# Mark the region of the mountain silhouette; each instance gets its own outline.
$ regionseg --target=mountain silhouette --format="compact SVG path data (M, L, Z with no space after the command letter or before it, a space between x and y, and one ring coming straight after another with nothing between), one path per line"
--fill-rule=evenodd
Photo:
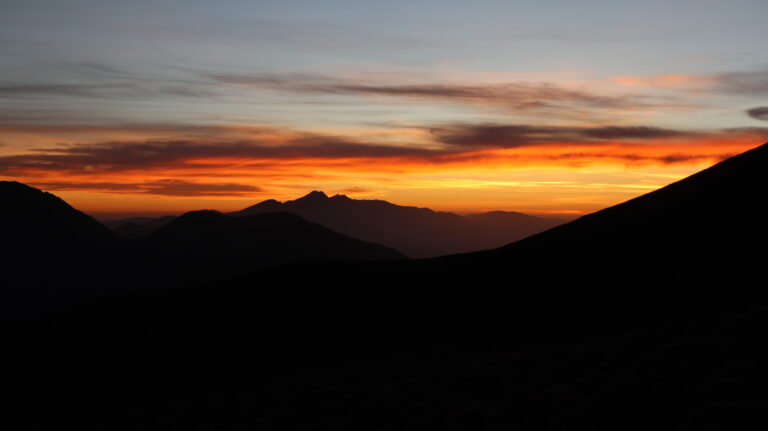
M3 203L3 208L0 212L0 235L3 240L3 246L8 255L18 257L22 253L32 253L43 256L49 253L70 253L80 248L104 244L114 239L112 232L87 215L75 209L64 201L54 195L14 181L0 181L0 199Z
M174 267L191 274L202 272L216 276L229 276L272 265L305 261L357 261L403 259L403 255L396 251L380 245L365 242L333 231L317 224L307 222L297 215L289 213L272 213L238 217L228 216L212 210L203 210L186 213L172 220L137 243L139 252L150 261L160 262L162 267Z
M463 216L448 212L437 212L429 209L396 205L382 200L355 200L343 195L328 196L320 191L314 191L301 198L283 203L275 200L268 200L231 214L240 216L280 211L291 212L341 233L396 249L413 258L429 257L495 248L510 243L560 224L560 220L540 218L520 213L500 211Z
M137 290L174 287L198 284L208 280L223 279L272 265L306 261L357 261L405 258L402 254L386 247L358 240L305 221L295 214L279 213L242 217L231 217L209 211L190 212L179 217L141 218L118 222L114 232L54 195L20 183L2 181L0 185L0 199L5 203L0 218L0 233L3 239L4 288L0 290L0 315L24 316L45 313L92 298Z
M0 212L0 236L3 246L0 250L0 265L2 269L2 281L0 289L0 316L6 317L12 314L40 313L54 307L69 303L74 296L91 296L90 282L101 283L110 276L100 273L108 268L99 264L101 256L113 255L119 242L114 233L87 215L75 209L57 196L14 181L0 181L0 201L2 205Z
M2 357L6 387L15 397L2 407L3 418L44 429L70 422L102 429L167 429L169 423L185 428L228 429L505 429L684 430L763 429L768 387L768 297L763 286L768 275L765 224L768 143L656 191L495 250L429 259L379 262L301 263L278 266L197 287L136 293L93 302L64 314L3 326L12 354ZM173 250L183 247L193 231L170 223L155 241L167 234ZM192 213L191 224L229 222L221 214ZM205 234L191 243L213 244ZM215 228L210 235L228 234L226 228Z
M608 283L627 278L627 274L632 274L631 283L648 282L671 282L686 283L716 279L729 280L764 271L764 245L768 240L768 227L764 216L768 210L768 201L762 191L768 189L768 177L764 173L768 165L768 146L764 145L717 164L710 168L655 191L615 206L605 209L499 249L457 258L455 262L480 263L488 268L498 267L501 262L515 261L521 264L516 270L519 275L534 275L539 280L584 277L594 284L599 281ZM556 272L546 270L555 261L560 271Z

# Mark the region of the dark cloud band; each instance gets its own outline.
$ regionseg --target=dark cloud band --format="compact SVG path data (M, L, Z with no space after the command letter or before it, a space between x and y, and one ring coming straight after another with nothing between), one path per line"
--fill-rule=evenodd
M252 169L273 168L277 163L310 160L321 160L343 164L355 159L394 164L406 161L418 163L447 163L487 157L486 150L540 147L540 158L546 158L550 153L562 158L568 147L595 147L586 157L600 158L600 146L619 144L631 151L649 142L663 142L670 145L670 152L679 147L682 156L653 156L649 159L633 159L633 154L617 155L614 151L604 155L629 161L654 160L661 163L678 163L692 160L697 155L685 155L685 144L702 139L728 139L734 136L753 137L757 143L768 134L768 128L755 128L697 132L641 126L572 127L531 125L467 124L451 124L430 128L432 141L408 145L389 145L323 134L292 132L259 128L241 130L240 138L216 140L207 135L199 139L153 140L126 142L106 142L91 144L71 144L35 149L23 154L0 156L0 175L8 176L50 173L95 176L121 172L150 171L163 175L178 169L191 172L220 171L235 167ZM197 183L166 182L144 187L155 194L171 193L178 195L187 190L203 190L215 194L217 185L206 188ZM222 192L237 191L231 183Z
M759 120L768 121L768 107L756 107L750 109L746 111L747 115L755 119Z
M84 183L72 182L39 182L31 183L35 186L44 188L48 190L76 190L99 191L113 193L140 194L146 194L162 196L189 197L216 197L251 196L263 190L258 187L249 184L229 183L204 183L173 179L163 179L151 182L131 183L97 182L88 182Z

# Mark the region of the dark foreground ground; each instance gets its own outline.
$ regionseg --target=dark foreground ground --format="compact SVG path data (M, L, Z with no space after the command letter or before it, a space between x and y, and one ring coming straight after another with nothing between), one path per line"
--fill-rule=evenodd
M754 291L756 280L736 280L727 288L729 300L721 301L722 293L666 294L659 289L637 290L635 298L603 291L594 297L564 293L565 302L540 294L486 296L482 301L462 293L431 287L418 294L402 289L349 285L333 294L331 289L290 288L296 276L273 280L268 273L258 289L239 286L242 278L211 293L211 288L127 296L119 301L105 300L47 319L6 325L6 334L13 345L12 356L3 358L4 390L11 398L2 406L2 421L16 429L59 429L66 427L119 430L270 430L391 430L414 429L478 430L588 430L592 429L655 430L764 430L768 406L768 302ZM669 299L666 305L656 304L658 298Z

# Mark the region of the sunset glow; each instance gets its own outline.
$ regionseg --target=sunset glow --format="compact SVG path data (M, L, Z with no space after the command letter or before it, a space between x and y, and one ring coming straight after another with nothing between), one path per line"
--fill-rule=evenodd
M12 1L0 19L3 26L0 65L0 179L20 181L54 193L91 214L175 213L202 208L235 210L265 199L290 200L314 190L459 212L515 210L533 213L577 215L603 208L657 188L767 141L768 59L763 55L765 3L745 1L722 10L716 4L669 10L669 16L696 15L695 19L658 21L656 32L667 40L652 38L632 17L663 6L652 1L643 8L604 2L562 3L560 17L600 8L605 20L590 27L562 25L541 6L527 2L494 2L494 8L469 10L462 2L394 2L386 7L333 1L311 16L277 2L227 2L214 12L206 2L191 2L184 8L118 6L74 1L70 10L56 13ZM633 61L615 62L614 56L633 51ZM452 21L463 23L455 32L446 32ZM53 28L50 37L39 37L42 28ZM541 32L545 28L562 28L562 34ZM99 22L84 29L83 20ZM620 38L610 37L621 26Z

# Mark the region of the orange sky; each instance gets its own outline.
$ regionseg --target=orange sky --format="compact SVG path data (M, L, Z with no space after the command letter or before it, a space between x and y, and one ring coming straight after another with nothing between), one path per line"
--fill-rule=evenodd
M178 213L195 209L236 210L265 199L291 200L316 189L363 199L383 199L399 204L462 212L514 210L538 214L580 214L600 209L661 187L760 143L754 132L740 131L671 135L641 141L581 138L576 142L558 142L560 135L655 134L646 130L566 127L529 130L501 129L491 126L457 131L411 130L401 136L409 145L384 144L375 130L336 131L340 136L278 129L245 126L191 130L176 140L164 135L180 136L179 130L165 130L161 127L109 128L58 128L13 131L36 141L37 150L6 158L2 178L22 181L55 193L81 210L102 216L144 213ZM533 140L531 145L505 147L474 142L474 138L493 141L499 139ZM58 143L49 142L50 136L59 136ZM68 143L65 138L72 133L76 139Z
M213 2L98 2L70 1L41 6L19 1L2 9L0 23L0 180L16 180L56 193L81 210L102 215L178 213L201 208L235 210L266 199L290 200L314 190L457 212L512 210L545 214L584 214L651 191L768 140L768 70L765 53L767 3L749 0L725 2L573 2L492 2L485 6L443 0L327 3L301 1Z

